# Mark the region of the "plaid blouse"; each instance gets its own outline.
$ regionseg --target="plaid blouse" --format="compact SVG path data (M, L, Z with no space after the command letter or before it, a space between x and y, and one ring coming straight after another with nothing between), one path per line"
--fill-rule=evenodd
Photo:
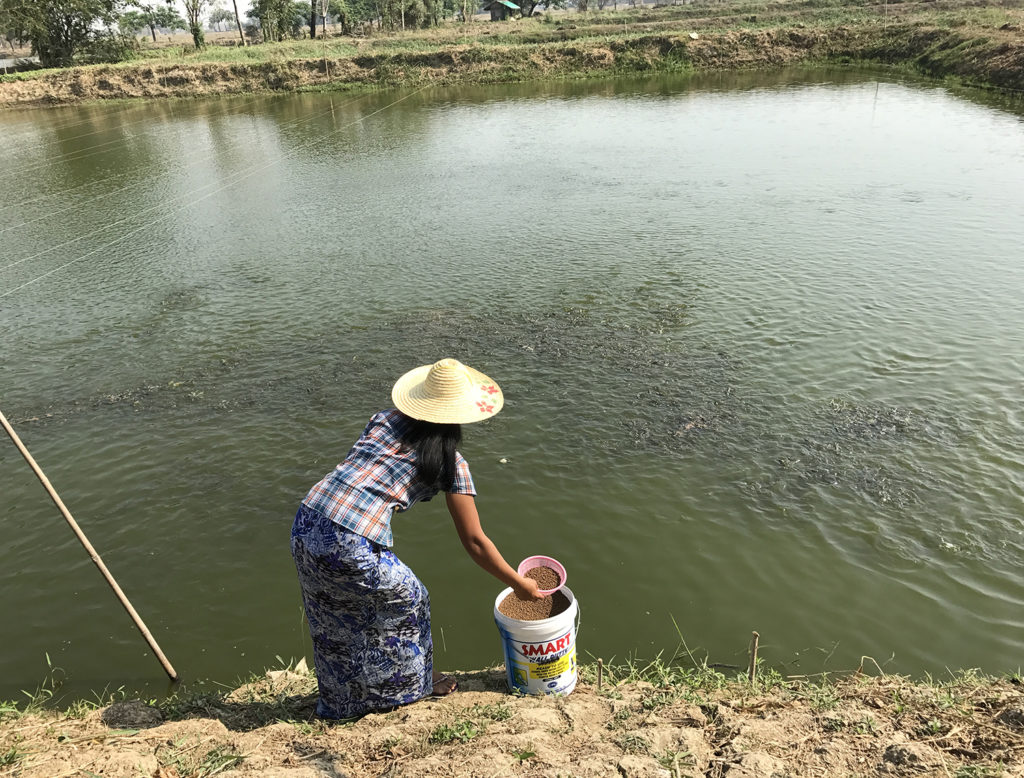
M393 539L390 523L393 513L405 511L416 502L430 500L438 491L421 484L416 477L416 451L402 451L401 438L411 421L394 408L375 414L343 462L338 465L308 492L301 504L349 530L381 545L391 548ZM466 460L456 451L456 472L450 492L475 496L476 492Z

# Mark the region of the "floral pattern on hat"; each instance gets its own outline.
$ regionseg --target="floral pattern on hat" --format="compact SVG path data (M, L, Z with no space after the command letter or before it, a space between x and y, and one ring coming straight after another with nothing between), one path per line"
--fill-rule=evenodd
M502 409L504 402L501 387L488 376L467 366L453 358L444 358L430 365L423 365L407 372L397 380L392 388L392 401L397 408L410 417L436 423L471 423L489 417Z

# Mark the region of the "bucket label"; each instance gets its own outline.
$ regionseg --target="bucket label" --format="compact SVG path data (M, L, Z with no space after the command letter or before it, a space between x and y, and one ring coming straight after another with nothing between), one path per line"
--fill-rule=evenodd
M574 645L571 629L563 635L554 639L538 643L521 643L519 647L523 657L536 661L547 663L552 662L567 655Z
M531 680L546 680L554 678L570 671L575 666L575 652L564 655L555 661L538 664L530 663L527 665L528 675Z
M514 686L523 691L561 691L568 685L575 685L576 671L576 659L575 650L553 662L539 663L531 663L513 662L509 667L511 678ZM531 687L531 682L541 682L542 685L535 684Z
M511 684L522 691L531 692L562 693L570 690L575 686L576 674L576 658L574 628L570 627L565 633L537 643L518 642L505 644L511 650L506 657Z

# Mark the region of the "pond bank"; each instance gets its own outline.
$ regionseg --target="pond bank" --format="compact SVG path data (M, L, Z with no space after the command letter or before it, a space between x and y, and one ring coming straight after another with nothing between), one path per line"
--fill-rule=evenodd
M513 34L464 42L415 38L408 48L376 42L336 45L319 57L308 56L311 50L299 49L301 55L257 61L154 61L82 67L0 77L0 106L60 104L102 99L185 97L257 92L412 87L466 83L496 83L558 78L575 78L646 73L768 68L807 63L869 63L903 67L936 78L952 77L968 84L1024 91L1024 39L1017 24L982 30L966 26L940 27L918 22L891 23L877 22L818 26L801 23L791 26L691 32L700 26L681 20L583 31L573 24L557 28L528 19ZM536 35L527 34L526 27L536 28ZM348 48L355 53L337 55Z
M108 707L80 703L63 712L37 707L0 714L0 775L36 778L72 775L198 777L223 773L281 778L400 776L622 776L629 778L726 775L737 778L783 775L851 776L862 775L1024 776L1024 684L1019 676L996 680L965 672L945 682L917 683L895 676L854 676L834 682L787 679L770 672L753 684L728 678L706 667L686 670L657 664L608 671L599 690L592 665L580 668L583 679L573 694L564 698L526 698L507 695L502 668L457 674L461 691L442 699L426 701L347 724L328 724L311 718L315 700L315 679L304 667L274 671L230 691L192 690L158 703L120 702Z

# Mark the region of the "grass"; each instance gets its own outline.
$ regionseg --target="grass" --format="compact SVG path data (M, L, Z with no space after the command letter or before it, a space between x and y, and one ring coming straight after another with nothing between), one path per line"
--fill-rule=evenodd
M5 767L18 765L27 754L27 752L20 751L17 746L12 746L7 750L0 753L0 765Z
M402 738L401 736L392 736L384 739L377 748L378 754L384 757L391 756L395 756L397 747L401 744Z
M841 718L828 718L823 720L821 724L822 728L827 732L838 732L844 730L847 726L847 722Z
M312 737L322 735L326 733L330 726L326 721L319 719L311 721L299 721L292 719L278 719L278 722L292 725L299 734L306 737Z
M618 737L615 742L625 753L632 754L651 754L651 747L649 741L641 735L634 733L626 733Z
M1024 676L1018 671L999 679L969 668L938 678L928 675L918 681L895 675L866 675L861 668L849 675L823 674L814 678L788 676L759 662L756 681L751 685L743 671L728 675L707 663L706 657L696 656L681 639L680 647L668 659L663 652L647 662L632 657L619 662L612 660L603 664L603 687L598 693L607 700L623 699L617 687L643 682L651 686L634 710L625 706L614 714L613 722L624 723L635 715L654 712L678 703L709 705L726 696L741 706L745 700L775 694L806 702L812 711L823 714L836 710L844 700L865 694L860 685L870 687L877 704L897 715L917 714L929 733L940 733L950 716L969 717L977 708L994 705L983 696L995 682L1024 687ZM208 715L212 709L235 724L249 724L289 723L303 734L321 734L337 724L311 718L316 692L315 675L305 667L282 661L280 670L243 677L231 684L199 681L180 687L168 697L145 701L158 708L169 721ZM93 692L88 697L66 700L59 695L61 671L50 664L47 676L33 692L21 692L26 699L0 702L0 720L20 718L33 713L58 712L65 718L76 718L131 696L124 687ZM511 706L503 702L461 708L453 721L438 728L449 734L438 734L439 739L470 739L493 721L506 721L514 715ZM597 662L580 663L579 683L596 685ZM870 730L871 722L860 721L861 728ZM275 679L267 676L284 671L285 676Z
M513 712L511 708L504 704L499 703L487 705L476 705L469 709L471 715L477 718L493 721L504 721L509 719L513 716Z
M512 717L513 712L509 706L500 703L485 705L477 705L463 709L457 713L452 721L443 723L434 728L428 738L428 742L433 745L444 745L457 742L464 743L469 741L486 731L488 723L492 721L504 721Z
M672 704L677 700L677 696L670 691L658 691L644 698L641 703L642 708L647 711L654 711Z
M518 760L520 764L521 764L537 756L536 752L532 750L532 745L520 750L512 750L511 755Z
M677 770L681 766L691 766L693 759L692 755L689 751L683 750L681 751L669 749L657 756L657 760L661 766L671 770Z
M886 674L879 669L879 675L866 675L863 666L848 674L823 673L814 677L799 676L789 677L759 661L755 681L751 684L745 672L726 675L689 650L680 635L680 647L667 661L661 653L651 661L642 662L631 658L619 663L604 663L604 687L599 694L611 699L623 698L615 688L622 684L645 682L653 687L640 700L639 712L652 712L680 702L712 707L720 699L730 699L732 707L742 707L748 701L774 695L804 703L836 728L849 727L860 733L871 734L877 725L872 717L866 716L852 723L824 715L839 708L845 700L870 697L873 705L896 717L911 714L921 716L929 735L950 730L950 720L971 718L977 711L999 706L998 701L987 698L994 685L1024 686L1024 679L1018 671L1002 677L987 676L976 669L963 669L940 679L927 675L921 680ZM596 685L597 666L595 662L580 665L580 681ZM623 723L637 712L624 707L613 715L613 723Z
M219 684L202 680L181 686L169 697L151 702L170 720L209 715L210 710L217 710L226 724L243 729L249 729L273 723L290 723L300 732L312 734L325 731L326 723L313 718L316 701L316 677L303 662L286 662L278 656L279 667L265 673L257 673L238 679L231 684Z
M705 702L716 692L730 685L728 677L706 663L706 658L698 660L685 646L685 641L681 643L682 651L678 650L666 661L663 652L648 662L629 657L617 666L613 661L604 665L604 681L606 685L599 693L613 699L622 697L615 690L615 685L640 681L649 683L656 687L656 691L644 699L643 706L649 710L680 700L700 704ZM597 664L582 664L579 671L581 680L596 685L597 680Z
M219 746L203 751L201 740L193 743L182 737L156 752L157 760L161 767L173 771L180 778L210 778L233 768L240 764L246 757L225 746Z
M467 742L483 732L485 730L469 719L458 718L454 722L438 725L431 733L427 741L433 745L443 745L455 742Z
M877 729L876 723L873 717L869 716L864 716L863 718L854 724L853 729L858 735L873 735Z
M719 733L729 731L729 715L764 716L764 711L802 708L810 714L811 732L871 749L892 732L894 723L913 738L940 743L944 753L971 754L968 764L950 764L948 774L965 777L1001 775L1000 759L1019 751L1020 735L1016 720L1023 698L1020 672L998 679L972 669L917 681L887 674L869 663L879 674L866 676L864 666L844 676L787 677L769 665L759 664L757 679L751 684L744 671L724 672L688 648L680 636L680 649L645 662L634 658L603 664L602 707L615 711L605 720L609 729L601 734L622 753L649 756L676 776L693 767L693 756L644 737L646 723L660 719ZM307 754L319 753L321 738L347 724L312 720L314 675L303 667L281 662L285 669L249 677L241 688L215 683L195 683L156 703L168 718L217 718L230 729L247 731L280 721L294 726L296 742L307 741ZM61 736L60 720L100 707L101 701L124 695L124 689L107 690L78 701L63 701L49 679L23 701L2 705L3 715L10 723L0 754L0 773L15 773L44 754L37 741L22 741L22 725L38 735L45 726L47 742L74 746L81 739L78 732ZM423 732L395 733L372 748L371 760L396 760L475 742L495 723L512 719L520 702L495 697L494 703L459 706L459 697L437 708L438 716ZM211 778L241 766L249 756L226 743L213 743L195 734L159 742L154 755L166 773L184 778ZM509 764L533 762L539 748L531 743L519 743L508 752ZM596 682L596 663L580 664L581 685ZM29 712L43 714L43 721L16 722ZM503 674L487 671L487 678L500 685ZM134 731L110 732L111 738Z
M992 766L984 765L965 765L958 768L954 774L954 778L994 778L1004 774L1003 770L1003 766L1001 764Z
M17 701L0 701L0 721L10 717L17 717L22 715L22 711Z
M187 45L145 48L131 62L100 66L110 72L179 66L198 69L224 66L271 67L267 72L248 72L248 80L263 78L272 89L335 88L342 82L310 76L310 68L295 64L327 59L335 73L346 71L346 89L356 82L387 86L459 81L484 83L645 72L668 72L731 66L766 67L789 61L863 61L902 64L934 77L952 76L1024 90L1024 76L1016 65L1007 69L1001 48L1013 36L999 28L1024 26L1024 2L1012 0L997 6L976 6L972 0L945 0L940 3L879 3L862 0L779 0L767 2L697 0L689 5L580 12L553 12L539 18L493 23L445 24L438 28L377 34L359 38L338 35L247 46L209 46L198 51ZM52 70L0 76L0 81L44 79L55 74ZM691 37L734 36L719 47L713 39L691 46ZM181 90L195 88L189 80Z
M633 715L630 709L624 707L613 714L612 720L609 725L610 728L618 728L625 727L628 721Z
M820 712L833 710L838 706L840 699L836 687L826 681L818 683L810 682L805 685L803 691L805 697L808 701L812 710Z
M0 722L8 718L20 718L24 716L57 709L61 710L66 718L78 718L91 711L105 707L117 701L126 699L127 693L123 686L111 690L109 686L98 692L92 692L88 697L71 699L65 702L60 695L64 674L63 670L53 664L48 654L46 653L47 671L42 681L31 691L21 690L24 699L20 700L0 701Z
M1002 775L1004 754L1020 751L1019 728L994 718L1001 710L1019 709L1024 680L1018 671L998 679L968 668L942 678L928 677L918 680L887 674L875 665L878 675L867 675L863 666L848 674L822 674L813 678L785 676L777 670L758 664L758 677L752 684L741 671L729 677L706 664L706 658L696 657L681 640L682 649L666 660L661 656L650 662L631 661L604 664L605 696L615 699L617 685L644 682L653 686L631 707L616 711L608 725L615 743L626 753L649 754L674 775L687 765L685 752L652 753L649 743L636 733L634 723L642 717L677 704L698 705L713 725L721 703L733 711L761 711L766 703L783 709L802 703L813 713L821 733L871 742L905 721L902 728L926 741L940 741L944 751L971 755L971 763L948 770L947 775L970 778ZM592 684L596 679L596 665L581 665L581 674ZM864 705L876 710L864 714Z

